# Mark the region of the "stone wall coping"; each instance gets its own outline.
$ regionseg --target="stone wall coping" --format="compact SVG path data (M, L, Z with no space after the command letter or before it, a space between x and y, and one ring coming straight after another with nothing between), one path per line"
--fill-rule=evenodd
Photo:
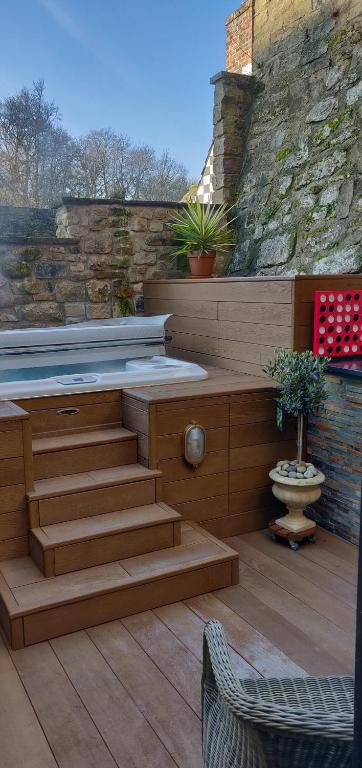
M251 89L254 89L257 81L255 77L256 76L222 70L210 78L210 84L214 85L221 80L227 81L231 83Z
M274 281L279 282L304 282L310 280L318 280L320 283L320 275L306 275L297 274L295 275L254 275L238 277L200 278L197 280L197 284L206 283L215 284L237 282L270 282ZM191 278L182 278L151 279L143 281L146 284L189 283L195 286L195 280ZM361 277L361 275L354 273L341 273L337 274L324 274L322 279L339 281L342 277Z
M39 237L9 236L4 236L0 236L0 245L22 245L29 246L52 245L71 246L79 244L79 238L73 238Z
M116 198L85 198L63 197L61 202L54 207L58 208L64 206L114 205L115 206L125 207L162 208L182 208L187 206L186 202L164 201L153 201L131 200L123 200Z
M230 24L241 15L246 11L249 10L252 4L252 0L245 0L238 9L237 9L229 14L226 18L226 19L225 23L227 27Z

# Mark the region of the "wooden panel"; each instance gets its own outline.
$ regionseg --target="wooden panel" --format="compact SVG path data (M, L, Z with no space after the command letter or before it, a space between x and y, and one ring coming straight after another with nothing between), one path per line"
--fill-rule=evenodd
M268 486L252 488L237 492L231 492L229 500L229 511L230 515L236 514L240 512L247 512L253 510L260 510L276 506L276 501L273 496L271 488L271 482Z
M115 402L121 404L121 392L118 390L106 390L99 392L89 392L64 395L56 395L25 399L16 401L17 405L24 409L23 413L23 417L29 413L38 410L46 410L54 408L54 403L56 400L57 408L72 407L74 406L79 407L85 405L92 405Z
M267 397L241 398L231 397L230 402L230 425L241 424L253 424L257 422L263 422L275 420L276 414L276 403L272 393Z
M174 543L174 532L172 523L167 523L132 531L126 531L121 533L82 542L75 543L55 548L55 575L66 573L130 557L148 552L159 550L165 547L172 547Z
M229 476L229 487L230 493L233 493L250 489L264 487L271 483L269 476L271 465L267 463L267 465L242 469L238 469L230 471Z
M12 512L25 512L25 489L23 485L15 485L13 486L6 486L1 489L0 494L0 514Z
M123 402L122 417L122 421L123 425L135 432L141 432L144 434L148 434L149 430L149 420L148 411L135 406L125 397Z
M16 538L13 538L0 541L0 560L7 560L12 558L16 558L23 557L27 555L29 550L28 535L27 535Z
M217 319L217 309L218 305L216 301L195 301L172 299L150 299L145 300L147 301L147 313L154 314L163 314L170 313L174 316Z
M163 460L158 463L158 468L162 473L162 477L165 482L169 480L175 481L186 478L192 478L204 475L210 475L222 472L227 471L228 467L228 451L208 452L204 460L199 466L194 468L181 457Z
M39 500L40 525L47 525L72 519L76 519L98 513L125 509L129 507L140 506L153 503L155 499L155 484L153 479L118 485L86 491L55 497Z
M37 454L34 457L34 477L36 480L42 478L60 476L66 474L80 473L97 469L136 463L137 461L137 443L135 439L127 441L123 441L119 443L113 443L97 445L81 448Z
M220 301L218 304L218 319L222 321L228 321L240 323L254 323L259 324L262 318L265 324L277 325L291 327L292 323L292 304L255 303L255 305L249 303Z
M23 458L18 458L2 459L0 462L0 486L8 486L13 485L20 484L24 482L24 465Z
M173 434L179 432L183 432L185 428L191 421L195 421L199 423L205 428L213 428L222 427L228 425L229 417L229 409L228 405L219 405L212 407L198 407L194 408L192 401L185 403L185 411L180 410L172 412L162 410L162 405L157 411L157 435L168 434Z
M220 538L224 538L249 532L264 529L275 512L264 508L260 510L255 510L243 512L222 518L204 521L201 525L211 533Z
M21 424L23 422L19 422L19 428L6 430L1 424L0 441L0 459L4 459L23 456L23 450Z
M147 298L154 298L188 300L229 301L246 302L291 303L293 280L289 278L283 279L270 278L266 279L260 278L234 278L220 279L198 280L196 285L193 279L160 281L149 281L144 283L145 306L147 311Z
M126 589L88 598L84 600L31 614L24 616L24 627L25 645L37 643L50 638L100 624L179 600L228 586L231 581L231 562L222 562L199 568L194 570L163 578Z
M229 502L229 498L227 494L209 498L210 497L186 502L173 504L174 508L182 515L185 520L191 520L197 522L226 516L228 514Z
M233 448L245 446L256 445L264 443L283 441L287 441L296 438L297 431L296 422L289 420L284 422L283 427L283 431L279 431L275 420L271 421L264 421L250 425L250 429L245 429L245 424L241 424L230 427L230 447ZM283 453L283 448L281 445L280 449Z
M58 398L53 398L53 406L55 400L58 406L44 410L35 410L31 412L31 422L33 434L43 434L64 432L103 425L118 424L121 416L120 407L120 403L116 401L113 402L97 403L90 405L84 405L76 406L80 411L73 415L64 415L58 412L66 407L73 407L72 402L66 405L62 405L58 404Z
M173 458L179 456L183 456L184 452L184 443L183 432L175 435L161 435L157 437L156 448L158 460ZM223 427L223 428L211 429L206 430L206 448L207 452L219 451L228 448L229 435L229 431L227 427Z
M172 482L162 482L162 496L163 500L171 505L174 503L178 504L184 502L207 498L210 496L222 496L228 492L228 473L225 472L220 474L200 477ZM157 493L159 493L159 481L157 481Z
M259 314L259 322L254 324L250 320L247 322L223 321L218 323L217 333L220 339L225 339L241 341L250 343L254 345L260 345L272 347L275 346L291 347L291 328L278 325L261 324L260 320L264 317L262 313Z
M18 511L0 514L0 540L11 539L23 536L27 533L28 528L25 510L21 511Z
M281 456L281 450L283 454L282 458L290 459L294 458L296 451L296 446L295 441L285 441L281 446L280 442L235 448L230 450L230 469L234 469L261 466L267 464L271 466L279 460Z

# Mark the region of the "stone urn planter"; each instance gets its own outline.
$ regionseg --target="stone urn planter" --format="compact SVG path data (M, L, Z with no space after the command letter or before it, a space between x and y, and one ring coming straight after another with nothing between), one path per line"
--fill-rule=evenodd
M275 523L281 527L294 533L299 533L316 527L316 523L305 516L304 512L306 507L318 500L321 495L321 485L324 481L325 477L323 473L313 467L315 475L302 478L297 478L281 475L279 467L273 469L269 472L269 476L273 481L272 491L274 496L285 504L288 510L288 514L275 520ZM313 474L311 470L309 474Z
M215 251L206 251L202 252L188 252L188 258L189 266L192 278L203 279L212 277L212 274L216 255Z

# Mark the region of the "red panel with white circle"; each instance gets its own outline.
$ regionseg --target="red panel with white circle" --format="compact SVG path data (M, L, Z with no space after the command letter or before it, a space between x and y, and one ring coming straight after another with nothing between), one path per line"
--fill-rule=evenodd
M332 290L315 292L313 349L313 353L320 356L339 357L358 355L362 355L362 289L344 291Z

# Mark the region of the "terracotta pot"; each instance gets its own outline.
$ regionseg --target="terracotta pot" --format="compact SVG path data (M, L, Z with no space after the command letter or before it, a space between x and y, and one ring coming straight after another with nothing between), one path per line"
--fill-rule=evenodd
M211 278L216 255L215 251L205 251L203 252L189 252L188 257L189 265L192 278Z
M312 478L304 479L297 479L281 476L274 469L269 472L269 476L274 482L272 489L274 496L285 504L288 510L288 514L276 520L276 524L284 528L293 532L300 532L304 530L310 529L316 526L315 522L305 516L304 512L307 506L318 500L321 495L321 490L319 486L324 482L325 478L324 474L319 471L317 475Z

